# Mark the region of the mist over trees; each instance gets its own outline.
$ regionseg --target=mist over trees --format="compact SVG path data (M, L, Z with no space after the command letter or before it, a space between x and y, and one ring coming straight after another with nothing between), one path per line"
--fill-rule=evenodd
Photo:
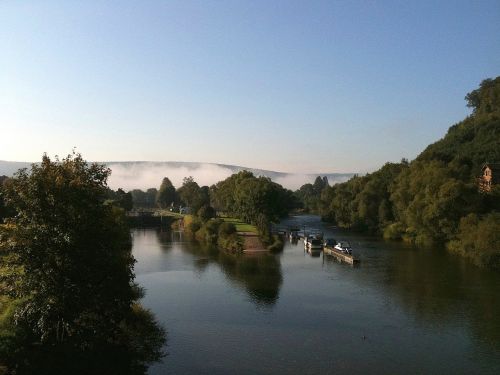
M500 162L500 77L483 81L479 88L466 95L467 105L473 109L473 113L461 122L450 127L444 138L430 145L411 163L405 160L400 163L387 163L379 170L361 177L356 176L344 183L325 187L318 198L313 186L309 184L302 186L295 194L302 199L305 208L321 214L325 220L334 222L343 227L383 234L386 238L403 239L418 243L448 243L450 250L470 258L477 264L500 268L500 241L494 241L500 231L499 211L500 207L500 187L496 186L490 194L479 193L476 179L484 162Z

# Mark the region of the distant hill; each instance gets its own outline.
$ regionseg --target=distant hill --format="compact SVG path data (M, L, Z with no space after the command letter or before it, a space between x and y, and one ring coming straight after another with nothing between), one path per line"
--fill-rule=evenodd
M0 160L0 175L12 176L16 171L22 168L28 168L31 164L32 163L26 162L18 162L4 161Z
M102 162L111 168L112 174L109 180L109 186L114 189L121 188L128 190L137 189L158 188L163 178L168 177L176 187L180 186L184 177L192 176L201 185L210 185L222 180L234 173L244 170L251 171L254 175L267 177L289 189L296 190L305 183L312 182L318 175L326 176L331 184L347 181L355 173L341 173L301 174L289 173L258 169L232 165L210 163L165 161L167 162L133 161L118 162L117 161ZM20 168L30 167L31 163L25 162L0 161L0 175L12 176Z

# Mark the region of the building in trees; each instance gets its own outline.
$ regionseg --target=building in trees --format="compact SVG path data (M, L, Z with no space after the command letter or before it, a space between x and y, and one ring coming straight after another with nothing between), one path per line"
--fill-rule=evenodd
M491 191L494 185L500 183L500 163L485 163L482 167L481 171L481 175L478 179L478 184L480 192L486 192L486 193Z

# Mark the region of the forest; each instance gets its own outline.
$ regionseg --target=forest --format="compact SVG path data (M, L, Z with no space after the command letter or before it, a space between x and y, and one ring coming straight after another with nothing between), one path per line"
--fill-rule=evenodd
M324 220L336 223L339 227L379 234L388 239L401 239L419 244L443 244L451 251L469 258L478 265L500 269L500 186L495 185L489 193L479 192L477 179L484 163L494 163L500 161L500 77L484 80L477 89L466 95L467 106L472 109L472 113L462 121L450 127L444 138L430 145L414 161L403 160L399 163L386 163L381 169L363 176L355 176L347 182L331 186L318 176L314 184L306 184L295 193L308 211L319 213Z

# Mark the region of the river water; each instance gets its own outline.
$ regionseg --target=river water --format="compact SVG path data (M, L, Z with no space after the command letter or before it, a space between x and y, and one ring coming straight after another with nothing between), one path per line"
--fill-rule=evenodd
M138 283L147 290L142 303L154 312L168 332L167 356L163 363L152 365L149 374L456 374L500 374L500 274L480 269L439 249L418 249L402 243L387 242L342 231L323 223L315 216L301 216L290 219L303 226L322 230L326 237L349 240L362 263L357 267L341 264L321 253L313 256L304 251L302 242L295 244L287 243L282 253L275 255L253 256L234 256L203 247L184 238L183 233L146 229L133 231L133 253L137 260L135 270Z

